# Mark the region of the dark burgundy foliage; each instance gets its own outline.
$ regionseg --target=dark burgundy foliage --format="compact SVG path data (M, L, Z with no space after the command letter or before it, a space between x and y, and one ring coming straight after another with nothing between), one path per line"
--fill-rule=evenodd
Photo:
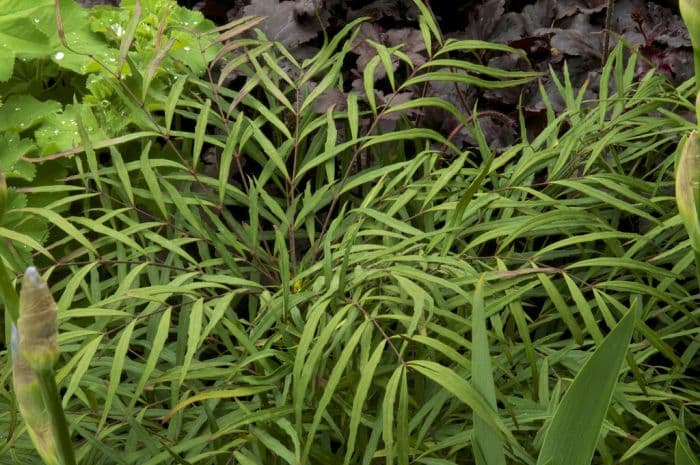
M507 70L541 71L543 75L540 81L556 111L564 110L564 105L549 74L551 69L560 74L565 62L573 85L578 89L588 79L587 97L593 98L597 95L598 81L605 52L605 25L608 0L539 0L524 2L501 0L425 1L434 12L445 38L484 40L506 44L523 51L527 57L491 53L460 57ZM377 51L367 40L391 47L403 43L402 50L417 67L425 63L427 56L417 21L419 13L412 0L248 0L244 1L202 0L191 5L218 23L248 15L267 16L261 28L268 38L281 42L299 59L311 56L324 41L358 16L370 18L361 27L345 72L350 87L363 95L362 71ZM609 50L621 40L641 53L637 73L638 78L654 67L676 85L692 76L692 55L689 39L675 2L648 3L642 0L615 0L610 20ZM520 135L519 112L525 112L529 133L536 132L544 117L544 105L536 82L517 88L483 90L461 85L437 83L393 96L383 66L379 65L374 73L377 103L403 101L418 96L436 96L447 100L470 116L476 107L478 119L489 142L494 149L502 149L516 142ZM416 117L422 125L440 130L458 144L473 144L465 131L458 131L458 123L441 110L427 110ZM341 110L347 101L344 92L330 91L314 104L315 111L322 112L332 105ZM392 64L397 77L406 77L412 70L395 60ZM380 127L390 130L398 122L388 121Z

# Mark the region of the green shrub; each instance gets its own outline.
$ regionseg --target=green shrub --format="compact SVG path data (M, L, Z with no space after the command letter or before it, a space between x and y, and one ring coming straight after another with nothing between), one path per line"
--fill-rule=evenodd
M574 91L566 73L557 81L568 110L558 115L548 106L548 127L499 154L489 148L477 123L448 102L431 96L402 101L400 93L441 81L457 85L514 86L538 76L530 72L508 73L470 61L473 52L518 53L502 45L444 39L421 3L426 62L418 65L399 48L376 45L358 87L349 92L343 67L360 20L329 40L314 57L300 63L282 46L261 37L238 37L260 19L242 20L201 39L189 52L205 58L207 78L179 65L131 66L131 78L110 80L110 108L124 108L130 117L123 127L98 114L89 94L79 103L81 146L60 163L70 172L67 183L25 188L30 193L62 193L38 208L10 204L6 217L39 218L51 223L52 241L29 241L24 234L4 237L23 245L46 270L58 300L63 360L57 375L80 463L162 464L393 463L533 463L557 456L552 441L568 441L560 412L600 399L612 403L578 422L587 438L576 463L583 463L597 441L596 464L631 458L642 463L668 463L673 455L688 458L697 425L696 337L698 292L689 245L671 193L677 135L691 126L672 111L690 107L688 85L676 90L652 73L634 82L635 57L625 60L619 45L604 68L598 102L583 102L584 90ZM435 106L455 117L477 142L466 150L438 131L417 124L416 114ZM30 447L9 415L0 415L13 434L0 451L25 460ZM97 122L125 134L106 139L87 136L91 111ZM582 381L605 378L607 389L580 389ZM2 259L10 270L27 260L7 251ZM118 12L125 29L133 22ZM213 60L207 51L221 45Z

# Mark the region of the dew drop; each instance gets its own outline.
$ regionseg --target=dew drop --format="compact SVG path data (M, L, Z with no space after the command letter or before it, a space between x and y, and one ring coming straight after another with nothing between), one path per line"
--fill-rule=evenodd
M188 52L192 49L188 46L186 46L182 49L186 52Z
M123 28L120 24L114 23L111 26L112 29L118 37L122 37L124 33L124 29Z
M21 107L14 107L14 111L20 111L21 109Z
M55 60L62 60L64 57L66 55L62 52L56 52L54 56Z

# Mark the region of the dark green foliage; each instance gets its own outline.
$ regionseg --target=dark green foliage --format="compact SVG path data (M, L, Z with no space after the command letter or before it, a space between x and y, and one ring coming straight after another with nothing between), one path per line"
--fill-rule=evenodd
M693 125L673 113L688 107L689 83L676 89L654 72L635 80L636 59L625 60L619 45L603 70L597 100L587 101L566 72L550 77L566 108L556 111L543 91L547 126L532 138L523 130L517 145L494 151L478 123L445 99L419 91L440 81L459 91L473 85L493 89L513 87L541 76L531 71L505 72L471 60L477 50L500 56L519 52L501 44L443 39L427 7L419 1L421 50L370 42L362 74L350 85L344 65L360 36L361 20L349 24L310 58L300 62L282 45L253 30L261 18L239 20L211 34L198 29L189 53L203 58L186 67L177 55L150 46L165 4L143 2L140 23L131 22L135 9L94 11L91 24L124 67L87 76L81 99L57 102L65 111L36 117L37 131L23 136L46 157L38 170L61 171L65 180L26 183L20 195L43 200L31 208L11 203L3 219L3 264L14 273L31 258L46 271L59 307L61 362L58 375L80 462L94 464L400 464L535 463L541 449L551 452L555 411L577 403L565 394L585 396L579 380L601 375L614 390L591 391L591 398L612 399L603 427L580 420L589 439L601 431L594 463L612 464L624 457L644 463L692 463L698 425L697 338L699 292L691 249L672 196L675 148L680 134ZM1 392L0 430L12 431L0 457L27 464L29 444L12 407L12 393ZM39 136L72 114L80 146L52 157L51 137ZM421 120L435 107L454 119L465 136L459 141ZM9 236L6 223L36 219L45 225L44 236ZM135 34L128 47L107 33L113 19Z

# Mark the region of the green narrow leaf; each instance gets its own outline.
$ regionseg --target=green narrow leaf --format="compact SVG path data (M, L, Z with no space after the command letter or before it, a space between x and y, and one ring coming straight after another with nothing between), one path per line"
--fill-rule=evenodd
M409 402L409 395L407 375L407 370L403 369L401 373L399 389L399 401L397 419L397 457L398 465L409 465L410 453L409 428L408 406Z
M104 427L106 420L110 413L112 404L113 403L120 380L130 340L132 334L137 320L135 318L123 331L118 341L115 351L109 378L109 383L106 396L104 400L103 414L101 418L97 429L100 430Z
M433 53L432 48L432 38L429 24L429 20L426 20L425 16L421 15L419 18L419 27L426 50L428 57L432 57Z
M420 210L424 211L433 198L444 189L447 184L452 181L462 168L465 161L466 157L462 155L452 162L449 167L438 172L439 176L437 180L433 184L431 188L425 197Z
M566 303L556 287L549 278L544 274L537 274L538 278L541 282L551 301L560 315L562 320L570 330L575 341L579 344L583 344L583 334L581 330L573 316L569 307Z
M374 87L376 78L375 71L380 61L380 57L376 55L367 63L363 72L363 87L365 92L365 96L372 112L376 116L377 114L376 99Z
M279 268L280 284L283 298L282 319L285 320L290 310L290 298L291 278L290 259L286 239L282 231L275 225L275 240L274 249L279 259Z
M314 303L308 313L301 336L298 343L294 362L292 370L292 376L295 381L292 388L292 395L297 426L297 430L302 431L302 418L303 404L306 392L302 382L302 374L304 370L304 363L307 355L311 348L314 335L321 319L325 313L329 302L328 298L322 298Z
M358 138L359 119L358 96L356 92L349 92L347 96L347 118L351 136L351 140L354 140Z
M414 369L428 378L441 386L471 408L492 430L497 432L500 437L509 439L511 448L515 449L521 455L527 456L522 448L517 442L503 422L481 393L476 390L465 380L451 369L443 366L435 362L424 360L414 360L407 363L409 367Z
M530 365L532 377L531 380L531 385L533 394L537 393L539 389L539 381L537 363L537 358L530 334L525 312L520 301L513 301L509 306L510 314L515 322L518 333L523 344L526 356Z
M352 457L355 452L355 444L357 437L358 428L362 417L362 412L374 375L375 371L383 353L386 341L382 340L375 349L367 363L360 371L360 376L353 402L350 418L350 424L348 430L348 437L344 465L349 465Z
M0 227L0 237L21 243L22 244L41 253L49 258L53 261L55 261L50 252L46 249L38 242L30 236L2 227Z
M178 385L181 386L186 376L193 358L199 346L202 326L202 320L204 304L203 298L200 298L194 302L189 316L189 320L187 340L187 347L178 382Z
M566 273L563 273L563 277L566 283L570 293L584 321L584 323L589 333L597 345L600 345L603 339L603 335L593 314L592 309L583 294L574 281L573 278Z
M166 131L170 132L173 118L177 104L187 81L187 77L183 75L177 75L172 78L176 81L175 82L170 91L164 106L165 126Z
M151 141L149 139L141 153L140 159L141 165L141 171L150 193L152 195L153 199L164 218L169 218L169 213L166 207L162 192L156 175L151 166L149 155L151 145Z
M182 401L172 408L167 414L163 416L163 421L169 421L170 418L179 411L196 402L212 399L219 399L243 397L251 396L257 394L273 389L273 386L253 386L249 387L241 387L233 389L218 391L208 391L188 398Z
M63 230L66 234L82 245L92 253L97 254L97 251L92 244L79 230L63 217L54 211L47 208L42 208L27 207L13 210L15 212L21 212L44 217L47 220L52 224Z
M472 383L476 391L480 392L490 407L495 411L497 407L495 387L486 324L483 290L484 282L482 277L477 283L474 292L472 310ZM474 413L474 451L476 465L506 465L503 445L499 436L480 416Z
M209 114L211 105L211 100L207 99L197 118L194 135L194 143L192 155L192 166L194 170L197 170L204 142L204 138L209 120L210 116Z
M426 24L440 45L443 43L442 35L435 19L432 13L422 0L414 0L414 2L420 11L421 15L420 17L422 21Z
M110 146L109 148L111 156L111 161L115 168L120 181L120 186L130 203L134 205L134 194L127 168L120 153L115 146Z
M74 94L73 99L73 103L76 108L75 115L76 124L86 157L87 163L93 179L94 180L99 191L103 191L101 178L98 174L98 163L95 151L82 118L87 117L94 121L96 119L87 105L78 107L77 97Z
M619 458L619 462L623 463L644 449L650 447L655 442L664 437L669 436L679 430L679 426L677 422L672 420L667 420L655 425L636 440L624 454Z
M82 348L74 357L80 357L80 360L72 374L71 379L62 400L63 407L66 408L69 400L78 387L79 384L87 370L103 337L104 336L100 334Z
M431 297L419 286L412 281L403 277L397 275L395 278L401 289L403 289L410 297L413 302L413 313L408 327L406 331L405 336L410 339L413 335L423 317L424 310L427 304L429 312L432 312L432 307L433 303Z
M99 222L89 218L83 217L73 217L72 220L77 223L81 223L88 228L104 236L106 236L114 240L122 243L128 247L144 255L145 252L142 247L126 234L106 226Z
M345 53L335 56L335 61L330 69L317 86L316 85L303 102L298 111L299 114L303 114L304 110L308 107L327 89L333 85L338 79L343 65ZM308 71L302 79L302 82L314 73Z
M138 26L141 16L141 5L139 0L135 0L133 13L130 19L121 41L120 46L118 64L118 75L125 62L135 36L137 26Z
M350 360L361 337L369 325L370 321L366 321L358 327L345 345L337 362L333 367L333 369L324 388L323 393L315 409L313 420L311 426L305 436L305 445L301 463L308 463L308 459L311 448L314 443L314 437L326 409L331 401L336 388L341 379L346 367Z
M251 434L257 438L267 449L275 455L283 459L283 460L291 465L297 465L294 453L285 446L276 438L263 429L256 427L251 427Z
M140 379L134 392L129 405L129 410L133 409L141 394L154 369L163 349L169 333L171 312L172 308L168 307L162 315L150 348L147 360Z
M686 441L682 435L677 435L674 451L674 465L700 465L700 461L695 455L690 448Z
M272 163L277 167L286 180L290 179L289 173L282 157L278 150L272 143L260 130L254 123L250 127L252 130L254 139L259 144L263 151L269 158Z
M234 165L233 157L234 151L239 144L242 125L244 118L244 113L241 111L238 115L231 131L227 137L225 145L220 157L218 178L219 188L219 203L223 205L227 189L230 185L230 174L231 170Z
M405 369L403 365L399 365L394 371L386 386L384 398L382 404L382 417L383 421L382 436L385 445L386 465L393 465L395 452L394 445L394 406L396 399L396 394L400 380Z
M548 463L574 465L590 465L605 417L634 328L636 315L634 310L629 310L590 357L579 372L557 408L553 418L545 435L544 441L536 465L544 465Z

